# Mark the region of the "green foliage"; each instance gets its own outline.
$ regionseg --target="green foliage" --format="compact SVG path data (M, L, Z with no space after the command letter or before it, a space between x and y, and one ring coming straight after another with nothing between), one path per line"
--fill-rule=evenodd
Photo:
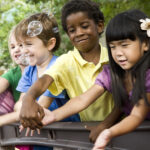
M0 66L4 66L6 68L10 67L12 63L11 64L11 59L9 55L7 40L8 35L11 28L24 18L34 13L40 12L43 11L49 11L53 12L58 22L59 26L60 32L62 39L61 45L59 50L55 52L56 55L60 55L67 52L67 51L72 49L73 48L66 33L62 30L60 17L61 15L61 9L63 6L68 0L13 0L15 1L9 0L0 0ZM149 16L150 16L150 9L149 0L98 0L94 0L94 1L99 3L101 9L104 14L105 18L105 25L107 25L108 21L115 15L118 13L128 9L137 8L143 11Z

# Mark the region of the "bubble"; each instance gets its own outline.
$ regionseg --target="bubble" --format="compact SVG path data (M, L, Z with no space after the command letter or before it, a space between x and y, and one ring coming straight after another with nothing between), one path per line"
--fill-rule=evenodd
M27 35L31 37L34 37L38 35L42 32L43 28L43 27L40 21L33 21L31 22L30 22L28 26Z

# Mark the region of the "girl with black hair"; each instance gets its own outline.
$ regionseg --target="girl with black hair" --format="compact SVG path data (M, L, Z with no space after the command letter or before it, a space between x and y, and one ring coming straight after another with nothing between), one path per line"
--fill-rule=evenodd
M150 104L149 106L150 100L150 19L142 12L138 10L130 10L119 14L114 17L109 23L107 27L106 34L106 39L108 50L110 65L104 66L102 74L101 72L96 80L96 84L113 93L114 98L116 106L118 106L127 116L120 122L108 129L106 129L101 133L97 139L93 150L99 150L104 149L109 141L114 137L125 134L132 131L138 127L146 117L148 120L150 117ZM102 76L105 76L105 80L104 80Z

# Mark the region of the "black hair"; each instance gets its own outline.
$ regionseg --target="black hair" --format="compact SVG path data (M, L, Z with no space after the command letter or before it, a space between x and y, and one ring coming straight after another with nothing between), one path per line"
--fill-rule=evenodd
M87 14L89 18L90 19L91 19L97 24L100 22L98 21L104 22L104 16L102 12L101 12L98 4L90 0L71 0L65 4L62 9L62 13L61 18L62 26L65 32L67 32L66 18L70 15L70 14L79 12L83 12L87 13Z
M138 39L141 43L145 42L149 45L149 49L146 53L145 51L144 54L140 60L130 69L131 73L131 76L133 84L132 95L131 99L133 104L138 104L139 99L144 98L146 104L149 104L147 100L147 98L145 90L145 82L146 72L150 67L150 39L147 35L146 31L141 29L140 25L141 25L140 19L146 19L147 17L144 13L139 10L135 9L133 10L129 10L121 13L115 16L109 23L106 30L106 41L108 50L110 67L111 68L111 72L112 84L111 82L113 96L116 104L119 106L123 106L123 105L126 101L128 99L128 95L124 87L123 78L124 80L125 71L117 64L115 62L112 57L111 50L109 46L109 42L127 39L134 41Z

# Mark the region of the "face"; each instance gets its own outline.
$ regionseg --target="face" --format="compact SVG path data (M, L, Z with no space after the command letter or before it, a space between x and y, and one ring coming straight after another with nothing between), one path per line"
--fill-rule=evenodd
M16 39L14 35L15 34L12 34L9 40L9 48L11 57L14 62L19 65L24 65L22 63L22 59L19 58L22 56L22 51L21 50L22 44L16 41Z
M30 37L32 38L27 38L23 40L23 52L27 58L29 62L29 65L33 66L38 65L40 66L41 65L48 59L49 59L50 55L50 53L47 47L44 45L42 40L36 37Z
M114 60L122 69L127 70L131 69L140 59L143 56L144 52L148 50L148 48L146 44L144 43L142 43L137 39L134 41L128 39L124 40L114 41L110 42L109 47L110 47L112 56Z
M68 35L73 45L81 52L88 52L92 50L99 45L99 33L101 33L103 29L102 26L96 24L93 20L88 18L87 14L82 12L78 12L69 15L66 20Z

